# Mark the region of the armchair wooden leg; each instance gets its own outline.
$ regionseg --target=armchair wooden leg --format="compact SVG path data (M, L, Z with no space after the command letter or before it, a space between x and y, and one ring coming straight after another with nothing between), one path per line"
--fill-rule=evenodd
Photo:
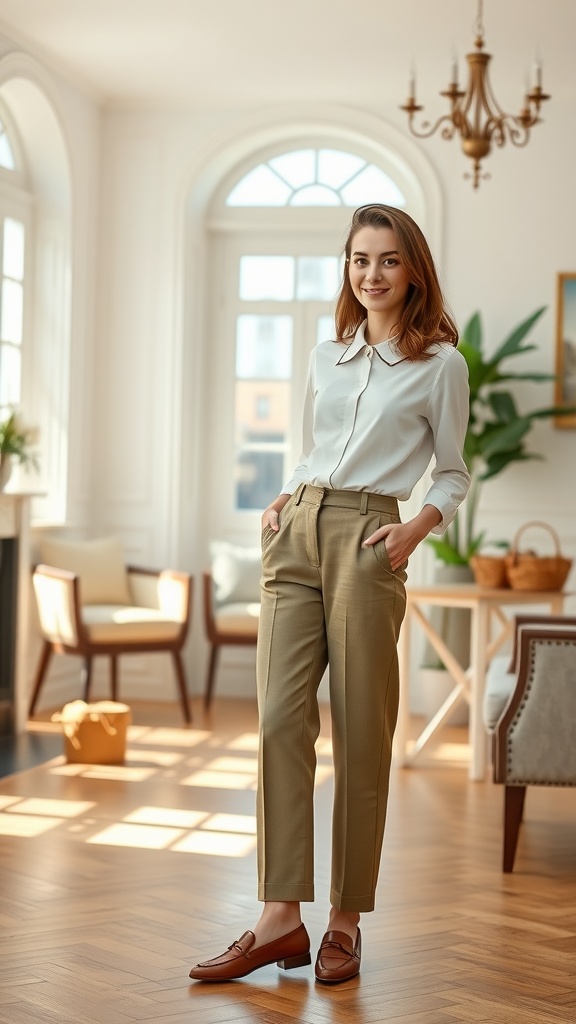
M29 708L29 717L33 716L39 695L53 652L52 644L48 641L45 641L38 666L33 692Z
M83 662L81 680L84 693L84 700L87 704L89 701L91 684L92 668L92 656L86 656Z
M111 655L110 659L111 679L111 692L113 702L118 700L118 655Z
M526 790L525 786L507 786L505 788L504 811L504 838L503 861L503 872L510 873L513 869L520 825L522 820Z
M182 660L180 652L174 649L172 653L175 669L180 695L181 703L184 716L186 723L190 724L192 720L189 704L184 666Z
M211 704L214 684L218 661L219 651L219 645L212 645L211 647L208 667L207 672L205 694L205 708L208 710Z

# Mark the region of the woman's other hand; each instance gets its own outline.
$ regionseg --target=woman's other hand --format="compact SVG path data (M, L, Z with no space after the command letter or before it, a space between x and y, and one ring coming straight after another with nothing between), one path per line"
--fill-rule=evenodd
M280 521L280 513L292 495L283 493L272 503L266 508L262 516L262 531L267 525L275 532L279 531Z
M415 518L405 523L397 524L387 524L381 527L362 542L365 547L371 546L384 539L386 540L385 546L392 570L395 571L407 561L420 542L428 535L431 530L441 522L441 513L434 506L427 504Z

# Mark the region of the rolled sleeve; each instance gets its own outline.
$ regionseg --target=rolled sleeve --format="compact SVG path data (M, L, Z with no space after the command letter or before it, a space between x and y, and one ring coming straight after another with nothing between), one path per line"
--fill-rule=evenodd
M422 504L431 504L439 510L442 516L442 522L431 531L436 535L442 535L453 520L460 504L466 496L470 485L470 476L462 455L469 414L469 394L468 371L466 361L458 351L454 350L439 371L429 398L427 414L434 439L434 451L435 463L432 473L432 484Z

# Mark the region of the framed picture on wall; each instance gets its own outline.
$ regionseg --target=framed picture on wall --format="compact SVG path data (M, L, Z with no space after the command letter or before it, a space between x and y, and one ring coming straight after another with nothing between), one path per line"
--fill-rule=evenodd
M557 292L556 359L556 382L555 405L561 407L576 406L576 273L558 273ZM562 428L576 428L576 413L555 418L555 426Z

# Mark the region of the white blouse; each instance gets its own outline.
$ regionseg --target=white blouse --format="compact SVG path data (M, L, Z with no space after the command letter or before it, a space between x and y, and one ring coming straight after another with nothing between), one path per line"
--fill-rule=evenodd
M416 362L408 360L391 340L370 346L365 341L363 322L351 344L329 341L316 346L311 356L303 422L303 449L300 462L282 493L292 494L302 481L326 488L362 490L407 500L434 455L433 482L423 502L435 506L442 514L442 522L431 532L441 535L452 520L470 485L470 478L462 454L469 413L468 365L462 355L450 343L437 343L429 348L433 358Z

